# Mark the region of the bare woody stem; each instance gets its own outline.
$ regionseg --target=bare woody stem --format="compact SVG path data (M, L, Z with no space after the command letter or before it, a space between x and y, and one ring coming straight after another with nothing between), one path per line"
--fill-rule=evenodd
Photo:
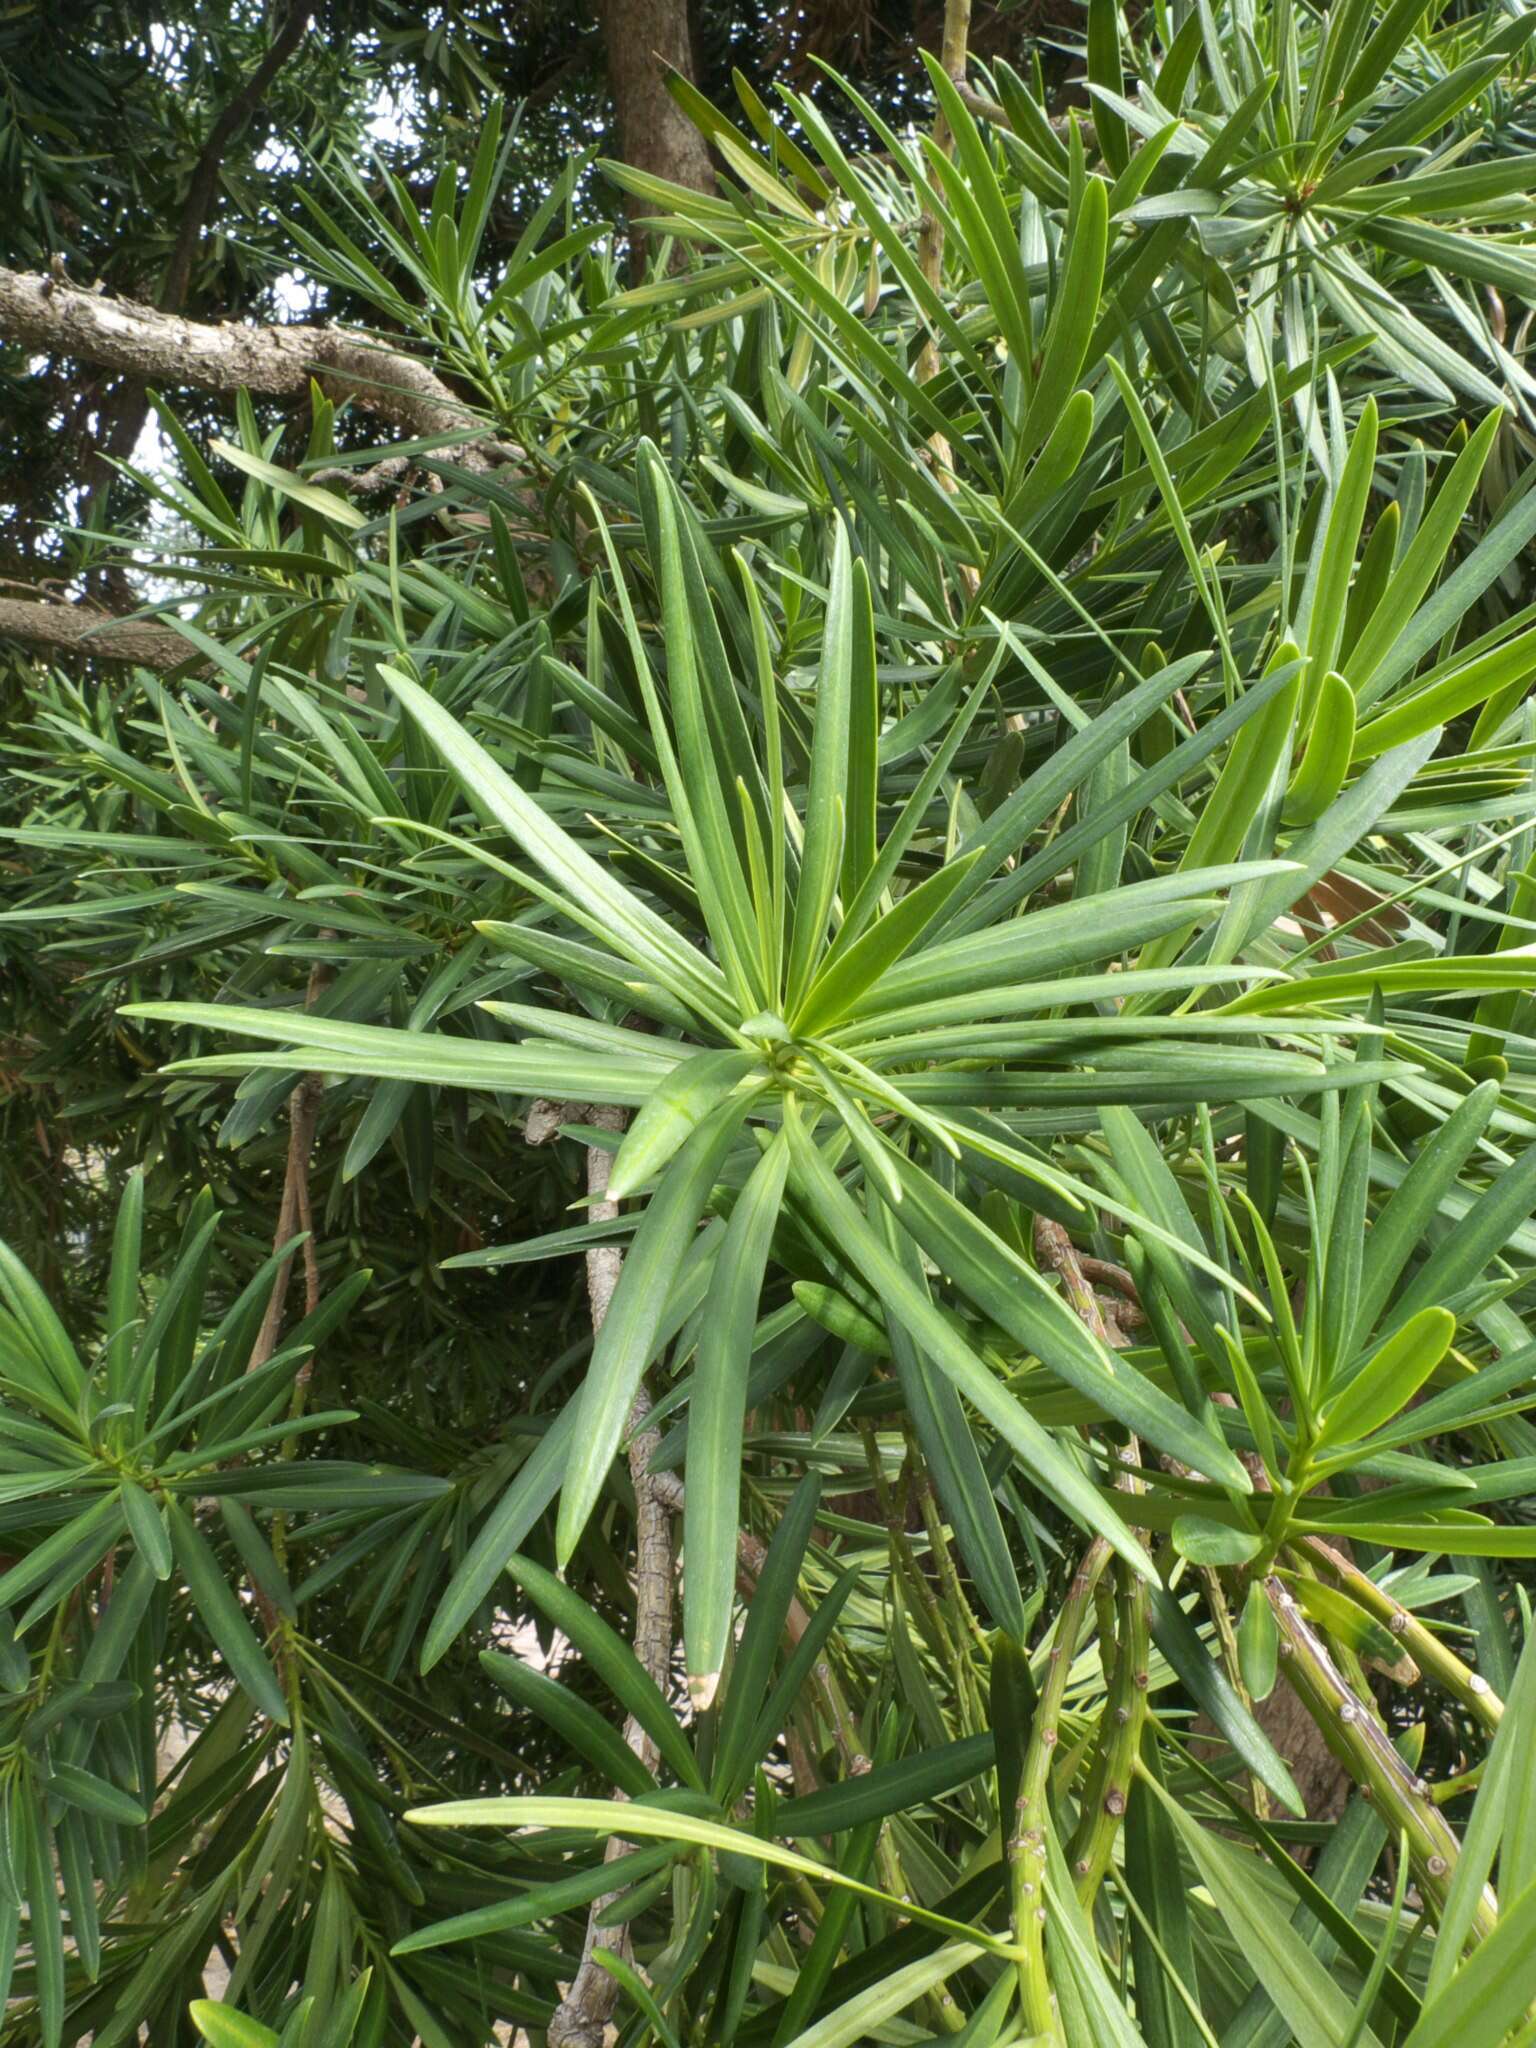
M672 1661L673 1559L671 1510L665 1492L648 1469L659 1443L658 1431L644 1426L652 1404L642 1387L630 1412L628 1462L636 1500L635 1626L634 1649L639 1662L656 1685L665 1691ZM618 1981L595 1960L599 1953L621 1953L628 1937L625 1925L600 1925L601 1916L617 1895L605 1895L590 1907L580 1966L550 2023L547 2038L551 2048L600 2048L617 1998ZM622 1272L622 1253L616 1245L599 1245L586 1252L586 1278L594 1337L605 1322ZM618 1215L618 1204L606 1197L612 1157L605 1147L592 1145L585 1155L589 1221L610 1221ZM625 1744L652 1771L658 1760L654 1742L632 1716L624 1725ZM625 1111L598 1105L585 1112L596 1126L616 1133L625 1127ZM531 1142L551 1134L557 1118L535 1125L539 1104L527 1127ZM604 1861L614 1861L625 1849L616 1836L607 1845Z
M948 78L963 77L966 68L972 0L946 0L940 61ZM918 229L918 264L925 279L937 292L941 280L944 239L944 226L931 209L925 208ZM931 339L925 343L918 360L916 375L920 383L936 375L940 364L937 343ZM936 116L933 132L934 145L947 156L953 153L953 137L942 111ZM949 468L946 449L945 470Z
M1113 1671L1098 1745L1083 1796L1078 1828L1068 1855L1080 1902L1090 1905L1109 1867L1127 1803L1146 1718L1149 1677L1149 1626L1144 1582L1119 1561L1115 1567Z
M83 654L99 660L119 661L163 674L187 665L198 666L201 660L189 641L174 630L149 621L117 618L106 612L75 604L0 597L0 640L9 640L48 656Z
M1431 1786L1410 1770L1373 1714L1340 1673L1328 1651L1281 1580L1273 1574L1262 1583L1279 1630L1281 1670L1332 1750L1393 1833L1405 1833L1414 1870L1423 1896L1437 1918L1442 1913L1459 1852L1457 1838L1433 1800ZM1486 1888L1471 1925L1472 1941L1485 1940L1497 1923L1497 1902Z
M350 402L417 437L443 436L460 465L481 470L496 460L515 460L521 452L492 443L490 431L429 367L363 334L332 326L270 326L197 322L138 303L83 290L60 278L0 268L0 340L23 348L57 354L180 389L197 388L232 398L241 388L268 398L306 401L313 378L336 403Z
M1300 1548L1342 1587L1351 1599L1382 1623L1421 1672L1433 1678L1491 1733L1497 1730L1504 1712L1503 1703L1484 1677L1470 1668L1412 1614L1332 1546L1317 1538L1306 1538Z
M1054 1639L1048 1654L1048 1672L1034 1716L1006 1852L1014 1938L1021 1951L1018 1966L1021 2018L1026 2032L1055 2042L1061 2035L1045 1960L1046 1882L1050 1820L1049 1781L1058 1743L1065 1692L1078 1643L1092 1603L1094 1589L1112 1554L1102 1537L1088 1546L1059 1613Z

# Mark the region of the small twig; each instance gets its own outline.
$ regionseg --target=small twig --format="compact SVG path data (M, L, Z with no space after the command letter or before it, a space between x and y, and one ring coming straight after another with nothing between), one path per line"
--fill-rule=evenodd
M1089 1332L1108 1345L1112 1342L1102 1305L1089 1282L1082 1258L1063 1227L1039 1213L1034 1222L1034 1242L1037 1257L1042 1264L1059 1275L1068 1301Z
M657 1687L666 1688L672 1661L673 1557L671 1492L649 1468L660 1441L659 1432L646 1424L652 1403L642 1386L629 1416L628 1463L636 1500L635 1628L634 1648L637 1659ZM591 1905L579 1968L553 2016L547 2034L549 2048L600 2048L617 1998L618 1980L596 1960L600 1954L620 1954L628 1943L626 1926L599 1924L616 1894L599 1898ZM587 1293L594 1337L602 1330L621 1276L623 1253L617 1245L591 1246L586 1255ZM611 1132L623 1131L626 1112L600 1104L581 1111L540 1101L531 1110L524 1130L530 1144L545 1142L562 1123L580 1118ZM592 1145L586 1151L587 1215L594 1224L617 1218L620 1206L606 1196L613 1158L606 1146ZM623 1728L626 1745L653 1772L659 1755L648 1733L632 1715ZM627 1846L615 1836L607 1843L605 1862L625 1854Z
M320 1301L320 1277L314 1239L309 1174L310 1159L323 1091L323 1078L309 1074L295 1086L288 1100L289 1138L283 1192L272 1246L277 1252L302 1231L306 1234L303 1248L306 1314L313 1314ZM264 1366L275 1353L282 1327L293 1262L291 1251L279 1268L248 1370ZM317 962L310 974L305 1003L306 1012L312 1009L335 975L328 963ZM297 1385L307 1385L312 1363L307 1357L300 1365Z

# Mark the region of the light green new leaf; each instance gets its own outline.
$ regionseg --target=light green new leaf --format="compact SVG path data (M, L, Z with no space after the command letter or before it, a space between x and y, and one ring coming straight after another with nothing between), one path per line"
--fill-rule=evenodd
M877 1888L851 1879L838 1870L762 1837L673 1808L563 1798L513 1797L450 1802L409 1811L404 1818L423 1827L526 1828L582 1829L601 1839L659 1837L737 1855L853 1891L970 1946L1007 1958L1013 1953L1010 1943L977 1929L968 1928L911 1901L897 1901Z
M643 1105L622 1141L613 1163L607 1189L609 1200L624 1200L664 1169L701 1122L762 1063L756 1054L726 1050L699 1052L679 1061Z
M1321 1414L1320 1448L1363 1440L1407 1406L1444 1357L1456 1330L1456 1317L1442 1307L1430 1306L1417 1311L1361 1367L1342 1390L1325 1404Z
M799 886L795 901L788 962L786 1002L792 1014L799 1007L824 944L843 857L853 690L855 573L848 532L840 520L835 528L831 576L816 697L816 711Z
M984 1952L974 1943L946 1943L927 1957L889 1974L879 1985L859 1993L794 2037L788 2048L855 2048L855 2044L868 2041L885 2022L909 2008L915 2001Z

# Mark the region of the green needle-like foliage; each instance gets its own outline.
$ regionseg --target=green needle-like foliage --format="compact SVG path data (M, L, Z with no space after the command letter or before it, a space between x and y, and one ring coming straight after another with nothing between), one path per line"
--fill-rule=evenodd
M468 174L421 194L343 163L309 189L294 251L450 384L496 459L453 435L401 442L383 503L318 388L305 430L242 397L227 440L201 439L163 398L151 600L186 654L157 670L16 662L4 802L8 1248L0 1251L0 1994L6 2043L477 2044L499 2039L820 2048L947 2039L994 2048L1492 2048L1536 2039L1536 1522L1536 929L1533 27L1517 7L1089 2L1075 109L1005 63L966 82L930 61L937 136L893 126L850 78L729 113L676 86L719 155L713 194L606 167L657 221L651 269L625 283L607 232L574 219L578 164L509 255L483 253L510 146L493 111Z

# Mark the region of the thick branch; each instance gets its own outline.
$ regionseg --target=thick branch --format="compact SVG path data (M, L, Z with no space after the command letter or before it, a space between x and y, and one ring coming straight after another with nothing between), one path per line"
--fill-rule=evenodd
M91 608L68 603L39 602L0 597L0 640L11 640L50 656L81 652L97 659L121 661L164 673L198 659L190 643L173 630L146 621L118 619Z
M491 433L427 366L361 334L332 326L266 326L194 322L144 305L83 290L55 277L0 269L0 340L22 348L64 355L150 381L232 395L243 389L265 397L299 400L307 397L311 378L338 404L349 400L415 436L457 436L450 445L460 465L481 469L511 451L487 448Z

